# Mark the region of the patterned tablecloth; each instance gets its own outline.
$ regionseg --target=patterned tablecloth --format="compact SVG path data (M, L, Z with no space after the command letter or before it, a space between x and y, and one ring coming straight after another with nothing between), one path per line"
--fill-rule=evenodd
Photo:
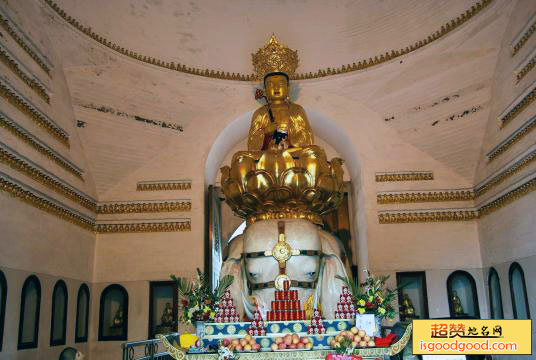
M334 353L334 350L314 350L310 351L296 351L280 352L264 351L253 353L238 353L240 360L283 359L292 360L290 359L324 360L327 354ZM411 336L412 328L412 324L409 324L406 329L404 335L394 344L386 348L362 348L354 350L354 355L358 355L362 356L364 360L369 359L384 359L397 354L403 350L408 343ZM176 347L169 342L167 337L162 335L157 335L167 352L176 360L214 360L218 359L218 354L214 353L194 354L187 354L182 350Z

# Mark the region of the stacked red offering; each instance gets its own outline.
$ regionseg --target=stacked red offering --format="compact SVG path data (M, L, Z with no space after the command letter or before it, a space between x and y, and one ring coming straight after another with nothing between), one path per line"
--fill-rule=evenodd
M301 309L301 305L300 300L298 300L298 290L290 290L290 281L284 281L284 291L275 291L275 301L271 301L271 310L267 312L267 321L282 321L305 320L305 311Z
M213 320L217 323L239 322L239 316L235 306L233 298L231 296L230 290L226 290L222 298L219 303L218 307L216 311L215 320Z
M335 312L335 319L353 319L355 314L355 307L353 303L352 295L349 293L347 285L342 287L342 292L340 295L340 299L337 305L337 309Z
M264 325L264 322L260 313L258 309L256 309L254 313L254 318L252 322L251 321L251 325L248 329L248 334L251 336L262 336L266 335L266 329Z
M325 329L323 324L323 320L321 314L321 313L318 309L314 309L313 314L311 321L311 323L308 328L308 334L323 334L325 333Z

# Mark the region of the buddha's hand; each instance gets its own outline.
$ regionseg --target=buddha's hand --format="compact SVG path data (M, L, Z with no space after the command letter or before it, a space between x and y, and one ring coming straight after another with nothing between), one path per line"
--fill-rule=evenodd
M279 130L275 130L272 136L275 142L275 144L279 145L283 140L287 138L287 136L288 136L286 132L280 132Z
M274 122L270 122L264 129L264 133L267 134L273 134L277 129L278 125Z

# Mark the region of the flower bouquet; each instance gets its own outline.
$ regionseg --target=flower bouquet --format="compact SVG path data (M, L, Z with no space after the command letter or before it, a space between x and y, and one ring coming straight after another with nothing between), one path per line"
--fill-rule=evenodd
M217 287L212 291L208 278L198 268L196 279L192 282L184 278L177 277L173 275L170 277L177 283L179 298L179 321L190 324L200 321L210 321L214 319L215 314L215 310L226 289L233 283L234 277L230 275L222 277Z

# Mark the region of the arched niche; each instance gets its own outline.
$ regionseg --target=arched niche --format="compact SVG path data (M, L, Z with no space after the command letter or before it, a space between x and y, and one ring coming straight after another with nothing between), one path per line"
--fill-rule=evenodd
M510 289L512 302L512 306L515 319L530 319L530 313L527 292L524 274L523 270L519 263L515 262L511 264L509 271L509 275Z
M31 275L24 282L21 293L21 301L19 322L18 343L18 349L23 349L36 348L38 344L39 323L41 294L41 287L39 279L35 275Z
M488 279L488 284L490 304L490 317L493 319L504 319L502 300L501 292L500 281L498 274L495 268L491 267L489 272Z
M65 345L66 341L66 330L67 314L68 294L66 284L62 279L56 282L53 290L52 299L51 325L50 338L50 346Z
M100 299L99 324L98 341L110 341L127 340L128 322L128 305L129 303L128 294L125 288L118 284L111 284L102 291Z
M4 273L0 270L0 351L2 351L3 337L6 308L7 290L8 290L7 283Z
M75 342L87 342L88 336L89 311L90 297L90 292L88 287L86 284L82 284L78 290L77 299L76 315L75 330Z
M475 280L467 271L457 270L450 274L447 280L447 288L449 307L451 317L465 317L480 318L480 314L478 301L478 297ZM456 311L457 308L458 298L463 310L461 313Z

